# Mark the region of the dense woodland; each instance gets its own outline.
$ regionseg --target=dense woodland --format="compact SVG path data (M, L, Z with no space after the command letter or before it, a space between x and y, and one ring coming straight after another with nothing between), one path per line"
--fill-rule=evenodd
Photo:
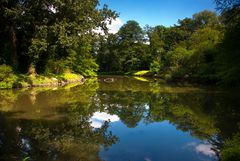
M190 80L195 82L237 86L240 82L240 51L239 46L240 38L239 21L240 23L239 1L231 0L216 0L217 8L220 14L209 11L204 11L195 14L190 18L179 20L177 24L170 27L160 26L141 28L137 22L133 20L129 21L121 27L118 33L114 34L108 34L107 25L119 15L116 12L111 10L105 4L101 9L98 0L70 1L48 0L40 0L36 1L2 0L0 7L0 40L0 74L0 81L13 81L11 80L4 80L12 74L31 74L35 73L42 74L60 74L68 71L80 74L86 76L95 76L98 71L103 72L113 72L124 73L132 71L146 70L150 70L151 74L167 80ZM100 34L96 31L100 29L106 34Z
M10 88L15 87L29 80L28 75L48 77L60 75L64 73L74 73L86 76L95 76L99 73L118 73L122 74L145 70L149 71L148 76L154 76L159 77L168 81L190 81L194 82L226 86L240 86L240 0L215 0L218 12L204 11L195 14L191 17L180 20L173 26L169 27L161 26L147 26L143 28L136 21L131 20L124 24L116 34L110 34L107 27L113 20L119 16L117 12L110 9L105 5L100 7L99 0L1 0L0 2L0 88ZM224 161L237 161L240 157L240 134L236 133L233 137L226 141L221 155ZM96 32L101 29L104 34Z
M143 70L149 70L154 74L159 76L167 80L190 80L195 82L208 83L215 83L227 85L239 85L240 79L239 75L240 69L240 50L238 46L240 41L239 18L239 8L232 8L229 10L223 10L223 14L219 16L215 13L210 11L204 11L195 14L190 18L179 20L177 24L171 27L158 26L152 27L146 26L143 30L136 21L129 21L123 26L121 28L117 34L112 34L107 37L103 37L97 57L97 61L100 66L100 71L107 72L111 72L115 71L124 72Z

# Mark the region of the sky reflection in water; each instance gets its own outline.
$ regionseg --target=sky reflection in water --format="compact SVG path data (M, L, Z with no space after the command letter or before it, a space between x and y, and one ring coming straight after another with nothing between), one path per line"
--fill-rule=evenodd
M43 89L39 88L13 91L9 90L0 91L0 160L7 160L11 161L22 160L27 157L32 161L50 161L54 160L63 161L67 160L70 161L82 160L87 161L98 161L102 160L109 161L213 161L217 160L218 146L210 143L221 142L221 138L228 137L238 127L235 123L240 117L235 107L239 107L239 99L236 94L234 98L227 93L216 91L212 89L208 90L202 88L168 85L152 80L145 82L133 78L119 77L115 77L113 82L105 82L103 77L98 80L89 80L83 85L66 87L55 89L49 88Z
M212 161L217 159L215 152L211 149L213 145L211 145L205 141L202 141L196 138L191 137L188 132L183 132L179 130L174 126L167 121L164 121L160 123L155 123L145 124L144 121L141 121L138 126L133 129L127 127L120 121L117 122L113 121L110 125L109 131L113 131L114 135L118 136L119 140L117 143L107 150L103 149L99 152L102 159L108 161L134 160L157 161L161 160L176 161L180 160L189 161Z

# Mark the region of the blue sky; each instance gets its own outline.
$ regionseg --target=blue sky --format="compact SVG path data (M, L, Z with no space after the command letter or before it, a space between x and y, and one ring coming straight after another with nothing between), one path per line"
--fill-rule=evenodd
M215 5L213 0L100 0L100 4L104 4L104 3L108 4L109 8L114 10L121 14L118 20L117 24L124 23L129 20L135 20L139 22L141 26L145 26L147 24L151 26L162 25L167 26L171 26L177 23L178 19L182 19L186 17L191 17L195 13L205 10L210 10L215 11Z

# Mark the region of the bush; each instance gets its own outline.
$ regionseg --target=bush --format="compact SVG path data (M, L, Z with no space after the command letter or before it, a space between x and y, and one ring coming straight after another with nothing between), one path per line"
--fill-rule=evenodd
M6 80L14 74L14 73L11 67L4 64L2 65L0 65L0 81L5 81Z
M68 69L67 64L65 60L49 60L46 66L46 69L45 73L61 74L63 74L65 71L66 70Z
M72 81L79 81L83 79L83 76L82 76L78 74L71 73L67 72L69 73L64 73L63 76L62 74L60 78L61 78L65 81L71 82Z
M13 88L16 81L17 81L17 77L14 73L11 67L4 64L2 65L0 65L0 89L7 88Z
M150 71L156 74L159 73L163 65L162 65L160 61L155 60L151 63L150 67Z
M240 133L239 133L235 135L230 139L228 139L223 147L222 152L221 150L221 155L222 161L239 161L240 159Z

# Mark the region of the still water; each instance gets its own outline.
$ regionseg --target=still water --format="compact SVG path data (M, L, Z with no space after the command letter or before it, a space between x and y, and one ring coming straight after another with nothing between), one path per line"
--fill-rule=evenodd
M82 85L75 84L63 87L55 88L41 88L14 90L4 90L0 91L0 160L11 161L96 161L104 160L105 161L213 161L218 160L219 151L224 139L228 137L236 131L240 117L239 107L240 103L240 97L232 92L216 89L195 87L187 85L167 85L158 80L147 80L142 78L126 77L103 77L96 79L89 79Z

